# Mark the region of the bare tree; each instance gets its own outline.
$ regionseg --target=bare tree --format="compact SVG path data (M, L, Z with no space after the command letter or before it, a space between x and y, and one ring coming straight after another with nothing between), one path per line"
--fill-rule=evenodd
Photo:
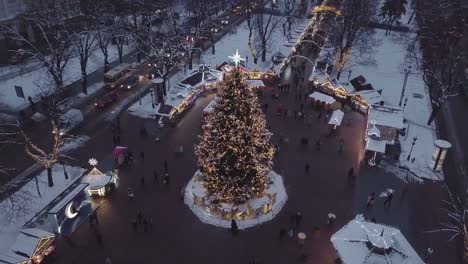
M266 56L273 31L275 30L282 19L274 15L272 10L267 11L265 6L265 2L261 2L258 11L253 15L254 27L256 36L255 36L260 48L261 52L261 58L263 63L266 59Z
M72 55L72 50L70 49L71 37L62 21L57 17L50 16L40 13L28 14L22 17L37 30L41 42L33 43L24 36L11 28L2 26L3 31L13 39L22 43L24 48L12 51L28 58L29 65L36 65L37 68L45 68L49 78L53 84L52 87L42 87L44 96L51 96L47 102L47 106L52 113L56 112L57 102L56 95L58 95L63 91L64 85L64 79L65 69Z
M87 88L88 84L87 75L87 69L88 61L90 56L94 50L95 46L95 42L97 37L96 29L96 25L92 17L88 15L84 15L77 17L73 18L73 22L69 23L68 27L69 33L71 37L71 43L74 50L79 57L81 73L82 89L83 93L87 95Z
M427 123L429 125L434 121L442 106L450 97L456 96L460 93L463 82L459 75L460 70L463 64L463 52L458 46L463 35L463 20L460 14L454 14L446 8L436 7L430 6L427 10L422 10L416 14L417 20L419 27L417 34L419 42L410 43L409 50L418 68L422 72L424 81L429 90L432 107L432 111Z
M282 0L282 3L284 7L285 15L288 17L290 17L294 12L297 6L297 0Z
M333 29L331 37L334 44L336 57L335 66L337 74L337 79L339 79L341 74L349 60L353 49L357 49L361 55L372 51L374 41L373 36L373 30L368 26L375 14L376 8L376 4L371 0L346 0L342 6L342 15L338 17L338 20Z
M210 22L209 10L211 5L216 1L210 0L186 0L186 9L189 13L189 21L188 25L193 31L195 38L198 38L203 27L205 25Z
M441 223L441 228L429 231L430 232L447 232L451 234L449 241L453 241L457 238L461 239L463 243L463 263L468 264L468 231L467 224L468 204L468 200L458 195L449 188L447 184L443 184L444 188L448 195L448 199L443 201L447 207L442 209L447 215L447 221Z

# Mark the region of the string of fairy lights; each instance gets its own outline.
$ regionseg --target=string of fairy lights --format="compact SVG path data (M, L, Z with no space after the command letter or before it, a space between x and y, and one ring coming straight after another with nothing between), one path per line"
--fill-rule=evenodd
M246 75L237 68L231 73L226 75L219 89L217 103L213 108L213 112L209 114L203 125L199 143L195 149L198 159L198 164L203 176L202 182L213 200L226 203L242 204L250 199L263 196L268 185L267 173L272 169L272 161L274 153L274 148L270 142L270 136L266 128L266 122L255 91L246 84Z

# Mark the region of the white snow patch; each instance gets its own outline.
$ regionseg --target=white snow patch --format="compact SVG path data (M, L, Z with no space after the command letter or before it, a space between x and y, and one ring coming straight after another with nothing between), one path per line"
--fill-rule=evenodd
M156 114L156 104L154 104L154 108L153 109L152 99L152 95L148 94L144 96L130 107L128 108L128 112L133 115L138 116L142 118L154 119ZM140 103L141 100L141 105Z
M407 135L399 137L401 144L402 152L400 156L400 165L412 172L408 174L417 177L432 180L443 180L443 174L439 173L435 174L429 166L434 148L434 142L436 138L435 125L427 126L425 123L428 119L432 110L427 89L426 88L421 73L417 72L413 69L408 78L403 103L407 98L407 104L404 110L405 126L407 130ZM392 32L390 36L385 36L384 30L376 30L376 38L381 41L381 45L376 47L374 57L376 61L376 65L360 66L353 67L351 79L359 75L363 75L367 81L377 90L382 90L382 96L386 106L398 107L403 87L406 51L406 47L403 40L409 36L404 33ZM410 160L407 162L407 157L410 151L414 137L418 137L411 154ZM406 171L402 171L399 175L407 175ZM388 170L394 172L399 167Z

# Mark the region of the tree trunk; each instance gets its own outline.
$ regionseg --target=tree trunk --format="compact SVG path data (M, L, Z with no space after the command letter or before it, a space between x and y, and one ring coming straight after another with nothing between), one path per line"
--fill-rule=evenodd
M119 44L117 44L118 51L119 57L119 63L123 63L123 43Z
M109 70L109 66L110 64L108 60L108 56L107 52L102 54L104 55L104 72L107 72Z
M433 106L433 108L430 116L427 122L427 125L431 125L438 113L441 107L442 106Z
M337 80L339 80L342 72L340 69L337 73Z
M82 67L81 66L82 82L82 91L86 96L87 94L87 84L88 86L87 77L86 66Z
M265 62L266 60L266 54L267 52L266 47L263 47L262 50L262 62Z
M463 262L464 264L468 264L468 238L465 234L463 237Z
M47 173L48 185L49 187L53 187L54 185L52 175L52 168L48 167L50 168L45 168L47 169Z

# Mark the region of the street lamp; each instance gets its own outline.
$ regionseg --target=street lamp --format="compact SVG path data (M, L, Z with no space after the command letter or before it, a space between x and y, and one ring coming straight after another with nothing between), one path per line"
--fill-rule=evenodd
M150 92L151 99L152 105L153 110L155 107L154 100L153 89L151 89Z
M405 98L404 104L403 107L403 113L405 109L408 101L408 98Z
M410 159L413 148L417 140L417 139L416 135L413 139L412 145L409 153L407 157L407 161L411 160Z
M399 105L400 107L402 103L402 101L404 96L407 83L407 81L408 77L411 72L411 66L407 66L409 67L404 70L405 74L403 85L403 86L400 98Z
M214 39L214 35L216 31L217 33L217 29L214 27L212 28L211 29L211 35L212 49L212 53L214 56L215 52Z

